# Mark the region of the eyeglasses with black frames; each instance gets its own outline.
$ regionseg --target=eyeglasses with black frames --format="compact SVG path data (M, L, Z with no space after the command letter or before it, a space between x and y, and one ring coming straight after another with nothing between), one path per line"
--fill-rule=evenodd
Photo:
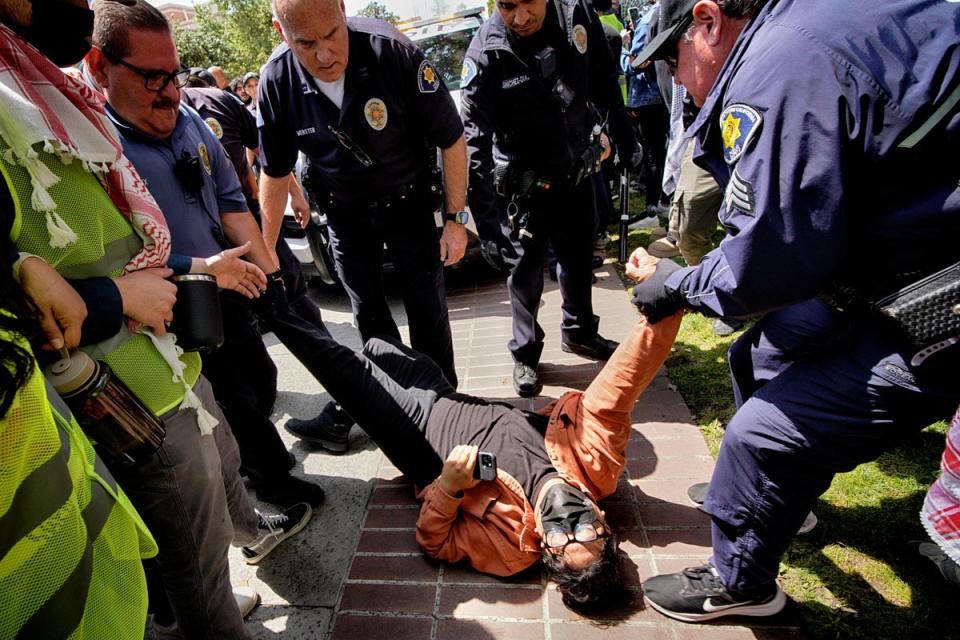
M365 167L372 167L373 161L367 153L361 148L344 132L328 124L328 130L337 138L338 142L343 148L352 153L356 160Z
M182 69L172 72L168 72L157 70L146 70L131 64L125 61L121 58L103 50L103 54L110 62L123 66L141 76L144 80L145 88L150 91L159 93L165 89L168 83L172 82L177 89L183 88L188 82L190 75L189 69Z
M552 551L559 553L568 545L573 542L586 543L592 542L609 536L609 532L598 522L593 523L582 523L577 525L572 532L554 528L546 532L543 539L544 546Z

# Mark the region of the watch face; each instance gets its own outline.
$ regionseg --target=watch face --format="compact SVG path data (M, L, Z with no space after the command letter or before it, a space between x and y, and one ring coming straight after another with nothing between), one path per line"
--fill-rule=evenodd
M458 212L454 215L454 220L459 224L466 224L469 220L469 214L466 210Z

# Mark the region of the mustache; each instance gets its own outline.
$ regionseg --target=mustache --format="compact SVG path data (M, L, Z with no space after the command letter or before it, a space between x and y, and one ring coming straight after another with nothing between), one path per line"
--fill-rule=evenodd
M179 100L174 100L167 97L161 97L153 102L152 107L155 109L163 109L170 108L174 109L178 108L179 104Z

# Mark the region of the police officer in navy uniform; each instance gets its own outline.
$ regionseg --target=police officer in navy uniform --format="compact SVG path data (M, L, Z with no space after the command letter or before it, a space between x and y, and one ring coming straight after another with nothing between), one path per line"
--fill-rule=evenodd
M944 293L956 286L960 247L960 194L956 162L944 162L960 144L960 4L943 0L904 0L879 4L865 0L661 0L660 31L633 64L664 58L702 111L689 130L696 136L695 162L712 173L726 192L719 216L729 235L695 267L682 268L662 259L654 276L635 288L635 300L651 322L684 307L711 316L763 316L732 346L729 356L738 408L727 428L703 507L712 517L713 557L708 565L650 579L643 586L648 601L667 616L694 622L730 615L770 616L783 608L786 599L776 582L780 559L819 495L828 489L835 474L853 469L933 422L948 417L960 400L960 351L956 299ZM909 287L929 279L923 312L909 312ZM878 308L903 309L892 319Z
M562 297L562 350L604 360L614 351L616 343L598 336L591 295L595 206L592 176L609 153L609 142L599 133L604 120L608 121L621 159L632 161L636 147L624 110L617 69L595 12L582 0L498 0L495 13L480 27L469 48L462 68L462 113L468 144L470 180L469 198L487 258L510 267L509 286L514 334L508 345L515 362L513 382L519 396L534 396L541 388L537 371L545 335L536 320L543 288L543 258L549 240L559 263L559 284ZM512 228L513 244L509 241L502 226L504 201Z
M328 217L331 245L338 273L350 298L357 326L364 341L378 334L401 338L385 299L382 280L383 248L385 242L400 277L413 348L433 358L453 386L457 385L442 267L460 261L466 248L466 161L462 127L454 104L440 76L422 52L392 26L379 20L345 17L343 3L336 0L274 0L274 25L286 43L277 48L262 70L258 96L261 174L261 205L267 246L273 246L280 228L289 175L301 150L309 163L308 175L319 207ZM446 218L439 242L433 214L438 204L439 186L432 177L438 147L441 151Z

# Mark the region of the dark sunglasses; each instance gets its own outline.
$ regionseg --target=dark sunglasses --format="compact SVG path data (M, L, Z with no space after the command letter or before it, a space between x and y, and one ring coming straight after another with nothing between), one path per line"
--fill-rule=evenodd
M373 161L367 153L361 148L344 132L332 126L328 125L328 129L337 139L339 144L353 155L357 161L365 167L372 167Z
M150 91L160 93L171 81L177 89L183 88L188 82L190 75L189 69L183 69L172 72L166 72L154 70L147 70L140 68L125 61L121 58L113 55L103 50L103 54L110 62L123 66L141 76L144 80L145 88Z
M693 21L693 16L690 12L675 26L674 31L675 35L667 41L665 48L666 54L662 57L667 66L670 73L675 76L677 68L679 43L681 39L690 27Z

